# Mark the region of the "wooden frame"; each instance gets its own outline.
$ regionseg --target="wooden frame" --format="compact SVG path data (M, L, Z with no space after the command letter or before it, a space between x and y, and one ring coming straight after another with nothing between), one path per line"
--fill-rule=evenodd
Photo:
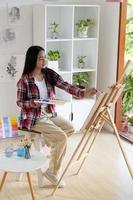
M117 79L118 81L121 76L123 72L124 61L125 53L125 40L126 28L126 24L127 8L127 0L124 0L123 3L120 3L120 11L119 20L120 18L119 23L119 34L118 38L119 36L118 43L118 52L117 69ZM115 119L116 125L119 131L121 124L121 117L119 113L121 113L122 98L120 97L117 102L115 112Z

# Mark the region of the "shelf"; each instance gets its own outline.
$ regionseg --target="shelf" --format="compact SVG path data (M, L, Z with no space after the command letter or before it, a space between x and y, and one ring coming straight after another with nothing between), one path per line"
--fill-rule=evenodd
M55 5L51 4L48 4L47 7L54 7L52 6L57 7L65 7L63 6L70 7L87 7L91 8L95 7L99 8L100 6L96 4L94 5L90 5L92 4L88 5L84 4L86 5L83 4L53 4Z
M84 69L74 68L73 73L77 73L82 72L80 73L85 72L96 72L96 69L92 68L89 69L85 68Z
M97 40L97 38L92 38L94 37L90 38L92 37L84 38L80 38L76 37L78 38L73 38L74 41L83 41L81 40L85 41L83 40L87 41L86 40L88 41Z
M33 17L35 15L33 22L35 34L34 35L34 44L44 45L46 50L46 56L49 50L53 51L58 50L60 53L59 66L59 70L56 72L61 75L63 79L69 83L73 83L73 79L76 73L86 72L89 87L96 87L97 79L98 49L99 33L99 29L100 7L97 5L87 5L57 4L45 4L43 8L40 4L40 6L35 6L35 9L33 9ZM94 104L96 98L82 99L76 99L66 92L56 87L55 90L56 94L56 98L63 99L68 102L63 106L57 106L58 114L63 116L65 118L70 119L71 113L73 113L73 123L75 128L79 130ZM79 38L75 24L76 24L78 20L87 19L87 18L95 20L95 25L89 28L87 38ZM57 39L52 39L51 31L49 28L51 23L55 22L59 25L57 31L58 32ZM77 58L79 56L86 56L85 61L85 68L78 68ZM44 19L42 25L39 23Z
M72 42L70 41L62 41L58 42L54 41L52 42L47 42L46 45L46 55L47 53L47 52L51 50L54 51L58 50L60 53L61 58L59 60L59 68L61 68L63 72L64 71L68 71L66 70L70 71L71 69L72 53Z
M47 28L47 38L50 38L51 34L50 30L49 28L51 23L55 22L59 25L57 30L60 38L71 38L72 36L72 25L73 11L73 7L71 6L58 6L52 5L54 6L47 6L47 21L46 19L47 26L46 24Z
M48 42L61 42L72 41L72 39L63 38L53 39L49 38L45 41Z
M84 80L84 77L87 82L86 85L88 85L86 86L90 88L94 87L92 88L96 87L94 88L98 87L96 85L96 73L92 71L88 71L90 72L82 72L85 73L83 76L81 74L81 79L82 77ZM80 79L77 73L79 72L75 72L76 73L73 73L72 77L74 85L75 83L76 85L76 81L77 83L79 78Z
M67 71L59 70L58 73L61 74L71 74L71 71Z
M77 68L76 66L78 65L77 61L77 57L80 56L86 56L85 61L86 68L88 68L88 69L93 66L97 66L97 54L98 44L97 40L75 40L73 46L73 66ZM96 68L97 67L93 68L96 69Z
M84 7L85 6L75 6L74 13L74 37L76 38L78 34L77 31L75 24L80 20L83 19L91 19L95 21L95 25L94 26L90 26L88 32L88 36L93 38L97 38L98 34L98 30L99 22L98 20L99 16L99 7L97 6L92 7L88 6Z

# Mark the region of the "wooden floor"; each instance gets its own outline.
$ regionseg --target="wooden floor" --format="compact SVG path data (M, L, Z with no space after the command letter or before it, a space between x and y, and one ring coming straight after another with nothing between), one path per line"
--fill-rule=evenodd
M77 176L72 175L76 170L76 166L69 170L64 179L66 183L66 187L62 189L58 189L53 197L49 196L52 191L50 183L44 178L45 188L39 189L37 185L37 179L36 172L32 173L32 179L36 196L36 200L94 200L133 200L133 181L130 176L123 158L118 146L115 136L111 133L107 133L107 131L101 134L97 139L95 144L92 149L88 158L80 174ZM22 182L16 182L13 174L9 174L9 175L3 189L0 194L0 200L31 200L29 189L24 175ZM63 164L67 162L81 136L80 134L76 134L69 139L68 144L67 154L64 160ZM124 147L126 151L131 164L133 169L133 145L126 141L122 140ZM5 140L0 141L1 152L3 149L5 144ZM12 139L11 141L15 144L17 144L18 139ZM3 173L0 171L0 179ZM46 147L46 153L48 150Z

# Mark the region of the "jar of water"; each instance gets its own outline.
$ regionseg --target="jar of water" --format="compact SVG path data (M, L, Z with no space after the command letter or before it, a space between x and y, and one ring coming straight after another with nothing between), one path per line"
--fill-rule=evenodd
M11 143L6 143L5 152L5 156L7 157L11 157L12 156L14 151L13 146L13 144Z

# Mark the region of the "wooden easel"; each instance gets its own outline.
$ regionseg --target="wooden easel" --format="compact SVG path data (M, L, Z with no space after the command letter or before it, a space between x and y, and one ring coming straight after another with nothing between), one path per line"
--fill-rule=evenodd
M130 174L133 180L133 173L130 165L123 147L121 142L119 134L112 117L111 112L111 108L116 102L121 94L124 87L124 85L120 83L122 82L122 76L119 81L115 84L107 89L106 91L101 93L98 98L92 109L90 113L86 119L81 129L79 130L83 133L84 133L79 143L71 157L67 165L64 170L60 179L54 189L52 193L53 196L55 192L56 191L60 182L71 164L74 164L80 161L81 162L77 172L76 175L78 175L95 141L97 137L100 133L105 123L108 123L113 129L118 142L118 144L122 153L123 157L125 161ZM130 62L131 61L128 61L125 67L124 73L128 66Z

